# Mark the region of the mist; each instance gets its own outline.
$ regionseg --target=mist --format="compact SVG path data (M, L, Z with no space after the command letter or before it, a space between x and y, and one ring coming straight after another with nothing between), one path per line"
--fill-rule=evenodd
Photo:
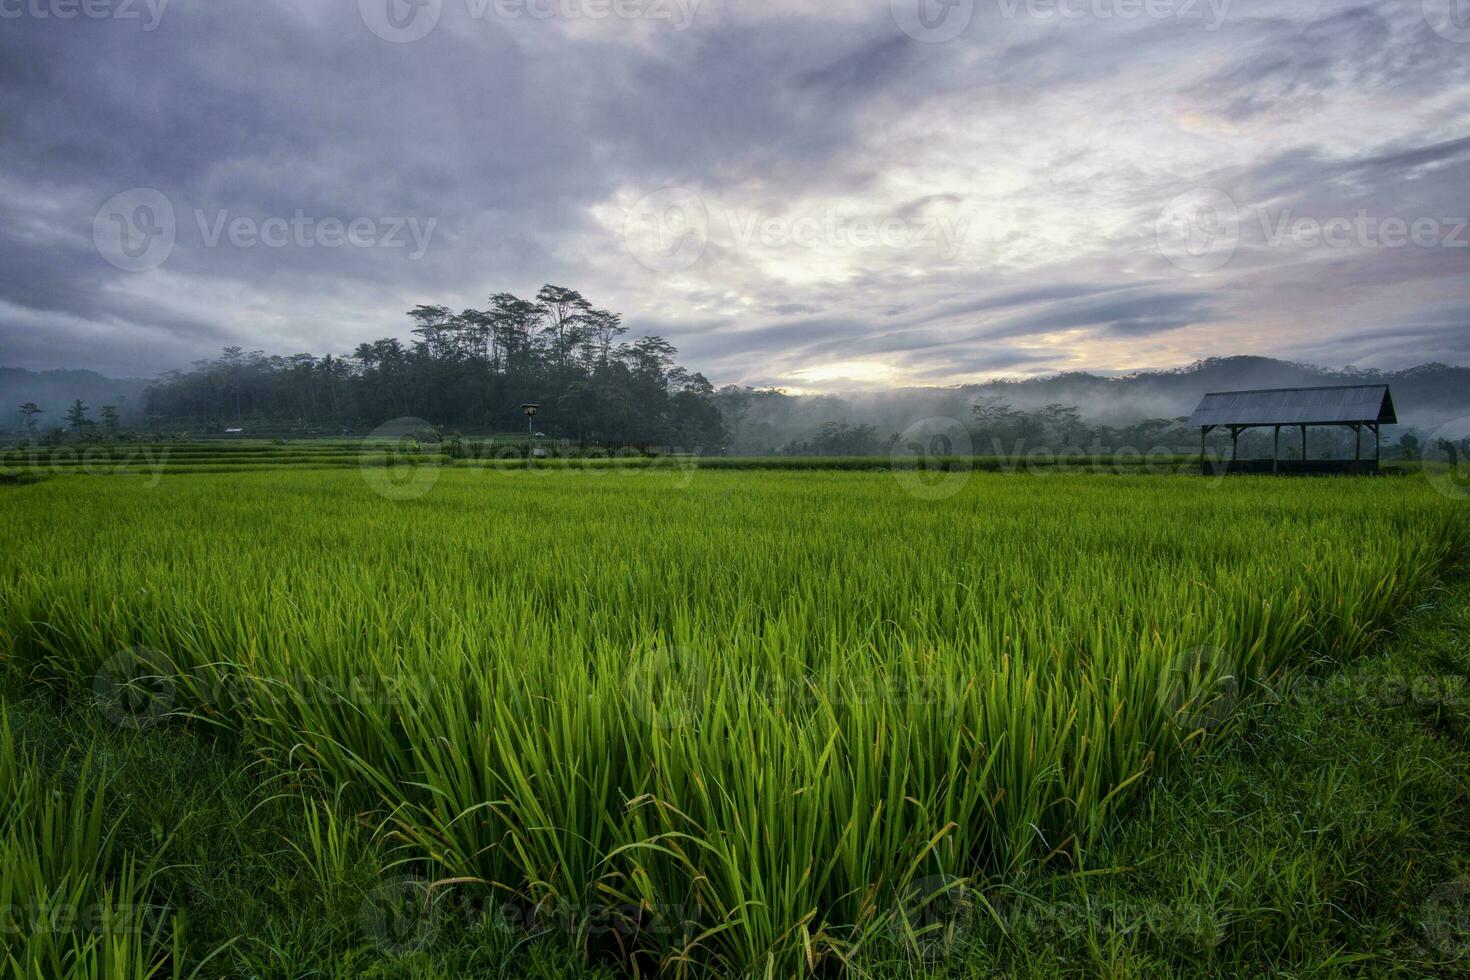
M999 403L1021 412L1035 412L1050 406L1073 407L1088 425L1122 428L1149 421L1176 422L1190 414L1202 396L1209 391L1385 382L1391 386L1401 431L1429 432L1451 419L1470 416L1470 367L1428 364L1400 371L1333 369L1253 356L1209 358L1175 370L1134 373L1111 377L1075 372L1040 378L1000 379L972 385L801 395L770 389L723 387L715 396L731 432L729 452L736 455L776 453L812 440L827 423L873 427L878 449L921 420L939 418L970 424L976 404Z

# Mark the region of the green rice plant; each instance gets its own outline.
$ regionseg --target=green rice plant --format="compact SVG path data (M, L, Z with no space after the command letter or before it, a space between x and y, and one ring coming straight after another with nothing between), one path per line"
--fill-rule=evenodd
M116 820L107 813L107 779L88 759L73 786L59 786L18 746L7 717L0 717L0 976L22 980L44 977L132 980L168 975L177 937L176 925L165 909L152 903L149 884L157 871L157 854L145 859L121 851L113 837Z
M925 908L959 885L984 897L1041 869L1085 867L1089 852L1159 775L1229 729L1233 703L1321 656L1347 657L1365 650L1467 540L1463 510L1418 480L1338 481L971 473L950 497L920 501L890 472L739 472L537 466L533 469L446 467L424 496L385 500L357 473L323 470L190 475L158 482L52 480L0 496L0 654L24 675L89 702L119 676L148 682L100 706L124 724L188 724L241 743L316 782L344 814L384 828L401 848L401 867L445 895L509 906L527 936L559 931L590 954L676 975L827 972L893 935L926 956ZM299 853L331 873L343 827L327 813Z

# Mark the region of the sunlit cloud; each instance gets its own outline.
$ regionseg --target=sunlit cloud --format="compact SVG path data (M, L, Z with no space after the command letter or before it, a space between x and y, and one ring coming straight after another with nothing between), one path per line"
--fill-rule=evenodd
M939 44L908 35L888 2L661 2L659 16L500 15L494 5L447 0L432 31L408 44L376 37L352 4L219 6L175 0L146 35L111 22L18 20L2 33L0 168L0 364L71 366L147 375L212 353L225 343L282 352L344 353L363 340L408 332L403 312L419 302L476 307L500 289L530 294L544 281L574 286L638 331L663 334L716 383L777 384L804 390L959 382L1066 369L1114 372L1242 352L1388 365L1412 356L1404 346L1356 340L1470 307L1470 251L1450 240L1398 248L1377 238L1338 249L1278 239L1293 220L1353 217L1453 220L1467 211L1470 63L1465 46L1431 30L1415 3L1217 3L1222 20L1027 17L1025 5L978 3L963 31ZM287 221L299 212L313 220L435 222L424 248L229 245L207 240L197 216ZM98 209L118 192L141 186L165 194L177 216L177 242L162 265L134 273L109 265L92 242ZM1204 190L1223 196L1232 212L1184 229L1174 252L1159 239L1172 202Z

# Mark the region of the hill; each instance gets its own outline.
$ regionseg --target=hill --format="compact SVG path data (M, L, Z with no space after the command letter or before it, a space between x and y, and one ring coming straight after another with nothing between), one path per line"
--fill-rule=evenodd
M934 417L970 420L972 407L984 399L997 399L1019 410L1032 411L1053 403L1076 407L1089 423L1123 427L1143 420L1187 416L1208 391L1366 383L1390 384L1401 426L1428 432L1450 419L1470 416L1470 367L1432 363L1392 373L1351 368L1333 369L1256 356L1207 358L1182 368L1106 376L1079 371L1027 379L1005 379L945 388L910 388L839 395L797 395L726 387L716 397L732 428L734 453L762 453L792 442L810 439L825 422L872 425L879 435L900 432L918 420Z
M1148 418L1171 418L1189 414L1205 391L1360 383L1390 383L1401 424L1428 431L1449 419L1470 415L1470 367L1431 363L1391 372L1350 368L1334 369L1256 356L1232 356L1205 359L1181 368L1108 376L1078 371L1027 379L999 379L977 384L943 388L905 388L882 392L805 396L765 393L741 405L742 421L760 427L762 444L773 445L808 436L827 420L871 424L886 432L899 431L918 419L933 416L968 418L972 404L985 398L998 398L1019 409L1031 410L1053 403L1076 406L1088 421L1122 426ZM54 426L73 399L80 398L96 413L103 404L117 404L126 422L140 422L147 379L109 378L92 371L66 369L35 372L18 368L0 368L0 430L15 426L15 407L32 400L46 411L41 423ZM731 394L739 389L725 388L717 399L729 415Z
M1179 369L1108 377L1079 372L1034 379L997 381L963 388L978 394L1000 396L1019 408L1032 408L1055 402L1078 406L1088 418L1108 424L1125 423L1153 417L1172 417L1190 414L1202 394L1209 391L1370 383L1391 384L1401 424L1432 427L1449 418L1470 414L1470 367L1431 363L1404 370L1389 372L1348 368L1337 370L1255 356L1209 358Z
M33 401L45 412L38 421L42 427L62 426L62 416L73 401L79 398L89 407L91 417L97 419L102 405L116 405L125 424L141 421L143 393L150 381L136 378L114 379L89 370L67 369L35 371L19 368L0 367L0 429L10 429L18 426L17 406Z

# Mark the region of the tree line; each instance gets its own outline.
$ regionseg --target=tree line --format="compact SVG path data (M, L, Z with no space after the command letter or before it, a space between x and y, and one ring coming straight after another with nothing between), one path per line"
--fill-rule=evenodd
M86 438L93 435L106 439L117 439L124 433L118 407L113 405L103 405L100 410L101 416L99 432L99 422L89 416L90 407L79 398L74 400L62 416L65 426L53 426L43 431L40 418L47 412L35 402L27 402L18 406L21 423L20 433L28 441L34 443L42 441L59 442L69 430L79 438Z
M349 356L272 355L230 346L217 358L196 362L191 370L168 372L145 392L144 409L152 424L186 424L209 428L255 425L305 434L368 430L390 419L416 416L441 427L489 433L524 430L523 402L541 405L535 427L550 436L587 441L673 445L715 453L723 448L726 433L707 378L676 363L677 349L658 335L629 340L619 314L595 307L576 290L547 284L530 300L502 292L491 296L487 308L453 312L443 305L420 305L408 312L413 340L406 344L393 336L359 344Z
M1030 410L1018 408L998 396L975 397L962 391L936 392L937 399L921 406L909 403L858 408L841 396L809 396L794 398L777 389L758 389L729 386L717 390L715 400L724 414L734 453L802 456L860 456L905 451L903 430L923 417L945 420L963 431L972 452L981 455L1006 455L1044 449L1054 452L1080 453L1129 447L1145 450L1198 451L1198 433L1173 418L1143 419L1128 425L1114 426L1088 422L1077 406L1054 403Z
M892 408L872 407L867 410L889 415L887 422L856 421L866 414L838 395L794 398L779 390L724 386L714 397L726 420L733 452L738 455L861 456L913 451L912 442L926 443L926 433L903 433L919 413L947 423L931 431L945 430L950 437L964 431L954 450L985 456L1015 456L1033 452L1068 455L1114 452L1191 454L1200 451L1200 431L1187 425L1187 417L1141 419L1130 424L1111 425L1088 421L1079 407L1058 402L1031 409L1018 408L999 395L985 395L976 399L956 390L949 403L931 402L927 412L917 413L911 404L894 416ZM1313 428L1310 451L1315 454L1352 455L1352 432ZM1238 444L1242 456L1270 456L1270 431L1254 430L1242 434ZM1403 432L1394 444L1384 446L1385 456L1417 459L1421 446L1413 432ZM1453 460L1470 454L1470 439L1457 446L1441 438L1430 450ZM1230 447L1229 433L1218 429L1205 440L1209 451L1223 455Z

